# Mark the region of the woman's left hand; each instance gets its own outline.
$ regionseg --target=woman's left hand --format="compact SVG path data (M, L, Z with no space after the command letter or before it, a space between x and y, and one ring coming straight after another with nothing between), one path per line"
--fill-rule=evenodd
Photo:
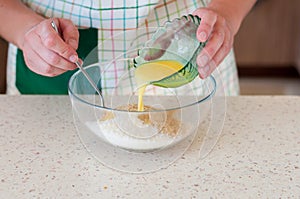
M197 58L197 60L199 75L201 78L205 78L211 74L217 67L222 61L230 51L233 45L234 32L229 21L216 11L209 8L199 8L193 12L193 15L197 15L201 18L201 22L197 30L197 39L201 42L207 41L207 43L203 50L200 53Z

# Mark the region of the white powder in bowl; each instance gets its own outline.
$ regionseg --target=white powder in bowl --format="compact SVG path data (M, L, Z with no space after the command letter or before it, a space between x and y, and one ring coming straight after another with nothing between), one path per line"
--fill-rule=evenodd
M185 124L177 119L176 118L176 111L172 111L160 112L156 113L150 112L143 112L139 113L129 112L107 112L96 122L87 122L86 125L91 131L107 142L115 146L130 150L139 151L149 151L163 148L177 143L187 137L191 132L193 130L192 125ZM131 105L120 107L124 110L136 110L136 105ZM151 110L152 107L147 106L146 109Z
M136 137L124 132L118 127L113 120L108 120L106 121L98 122L99 128L103 135L109 143L119 147L131 150L146 151L162 148L170 145L174 142L178 142L182 137L183 136L178 134L178 135L174 137L172 137L166 134L160 133L159 134L158 129L156 129L157 133L149 138L145 139ZM149 135L153 133L153 131L148 131ZM143 132L143 134L147 134L147 132Z
M148 133L154 136L149 136L149 138L140 138L136 136L133 136L128 133L123 131L113 119L108 119L110 120L100 121L86 122L85 124L92 132L98 136L103 140L115 146L129 150L136 151L151 151L171 146L177 143L185 138L190 134L193 129L191 125L184 124L182 123L175 136L171 136L167 134L161 132L155 127L149 128L149 125L143 124L145 128L141 128L142 134L144 135ZM155 131L155 134L152 133Z

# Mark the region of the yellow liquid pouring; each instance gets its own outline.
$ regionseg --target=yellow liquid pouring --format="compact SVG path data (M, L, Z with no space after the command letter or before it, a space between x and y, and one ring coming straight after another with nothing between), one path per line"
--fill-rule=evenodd
M160 60L158 61L154 61L145 63L137 67L135 71L135 76L139 90L138 91L138 111L144 111L143 96L145 92L146 88L151 82L160 80L174 74L184 67L180 62L173 60Z

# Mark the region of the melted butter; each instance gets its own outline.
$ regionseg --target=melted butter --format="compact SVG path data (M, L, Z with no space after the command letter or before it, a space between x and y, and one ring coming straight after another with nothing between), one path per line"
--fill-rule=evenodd
M143 98L144 93L147 86L148 85L144 85L140 87L139 86L138 93L138 111L144 111L144 107Z
M160 60L158 61L154 61L145 63L136 68L135 72L135 76L139 90L138 91L138 111L144 111L144 107L143 98L146 88L151 82L158 81L171 75L172 75L177 72L181 69L183 68L183 66L180 62L172 60Z

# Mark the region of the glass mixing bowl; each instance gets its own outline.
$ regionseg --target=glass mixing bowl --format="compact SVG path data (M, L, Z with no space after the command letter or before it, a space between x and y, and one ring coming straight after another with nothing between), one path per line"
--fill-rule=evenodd
M105 107L100 105L98 96L81 71L77 71L71 78L69 84L69 94L72 104L75 121L79 135L84 143L92 143L97 140L101 143L109 144L113 146L132 151L144 152L162 149L173 145L183 140L196 131L200 122L207 117L209 106L209 100L214 94L216 87L216 82L212 76L204 80L197 78L191 83L178 88L163 88L150 85L145 91L144 98L145 111L139 113L136 106L138 99L137 90L138 88L132 76L134 69L130 69L119 76L119 80L123 84L115 84L118 86L102 91L104 97ZM94 81L100 84L102 75L100 64L93 64L84 68ZM195 86L190 84L198 85L198 89L194 90ZM128 62L120 60L123 64ZM119 62L117 66L122 66Z
M101 105L100 98L81 71L76 71L70 79L68 90L72 105L74 120L80 139L89 152L104 164L119 170L141 172L141 168L148 171L163 167L178 158L187 149L197 132L199 124L208 118L211 107L211 100L216 91L216 80L212 75L203 80L199 76L183 85L172 88L165 88L153 85L147 86L143 97L145 108L144 112L137 112L136 107L138 100L138 87L134 75L137 57L145 44L155 32L157 28L151 28L147 27L136 30L130 30L114 36L95 48L84 60L83 67L101 91L104 98L105 106ZM180 52L188 53L185 46L178 51L163 49L164 55L172 55L187 64L193 55L186 57ZM173 37L181 41L176 44L186 46L186 37ZM108 46L112 46L112 40L114 50L102 50ZM128 46L126 51L115 49L119 47ZM152 162L157 162L154 166Z

